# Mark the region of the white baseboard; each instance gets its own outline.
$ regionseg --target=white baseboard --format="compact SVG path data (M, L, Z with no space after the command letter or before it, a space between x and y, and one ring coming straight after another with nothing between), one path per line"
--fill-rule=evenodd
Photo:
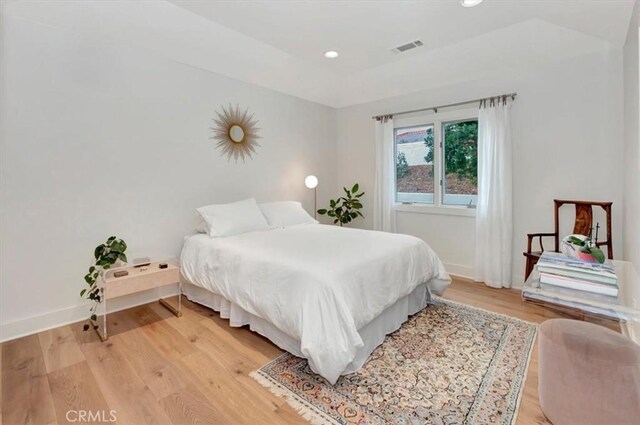
M38 315L0 323L0 342L4 342L62 326L86 320L89 314L90 303L83 304L72 306ZM155 301L161 297L166 297L178 294L177 285L167 285L166 287L153 289L128 296L125 296L111 300L107 305L109 313L118 311Z
M474 280L474 271L473 267L469 266L449 263L443 263L448 273L452 275L472 280ZM513 275L512 280L512 289L516 289L521 290L523 286L524 282L524 275Z
M473 279L474 272L473 267L463 265L448 263L443 263L445 267L446 271L452 275L458 276L469 279Z

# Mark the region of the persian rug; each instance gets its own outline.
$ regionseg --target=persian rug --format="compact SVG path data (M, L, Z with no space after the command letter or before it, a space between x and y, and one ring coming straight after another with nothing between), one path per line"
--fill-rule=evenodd
M362 368L355 373L342 376L334 386L312 371L305 360L286 353L250 375L276 395L285 397L288 403L309 422L318 424L514 424L524 386L524 382L537 329L535 324L435 297L432 304L413 316L397 331L387 336L383 344L376 348Z

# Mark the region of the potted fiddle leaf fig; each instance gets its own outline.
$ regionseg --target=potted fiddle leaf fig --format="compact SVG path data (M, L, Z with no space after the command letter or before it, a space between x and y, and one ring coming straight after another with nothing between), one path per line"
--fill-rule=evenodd
M365 218L359 210L364 207L359 199L366 193L362 192L358 193L359 189L359 185L357 182L351 189L343 188L345 196L330 200L330 206L326 209L320 209L316 212L321 215L326 215L334 219L332 223L342 226L349 223L358 217Z
M89 288L85 288L80 291L81 297L94 301L94 303L90 309L90 316L87 322L83 325L83 330L88 331L91 327L97 328L95 322L97 318L96 313L97 306L102 302L103 295L100 290L98 283L106 271L119 262L127 262L127 258L125 253L127 246L125 242L115 236L110 236L106 242L96 247L94 251L94 260L87 273L84 279Z

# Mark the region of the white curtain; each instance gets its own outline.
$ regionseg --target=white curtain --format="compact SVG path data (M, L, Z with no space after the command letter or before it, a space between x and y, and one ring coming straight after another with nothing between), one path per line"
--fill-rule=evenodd
M386 116L376 121L375 138L375 168L374 203L374 229L379 231L392 232L396 232L396 224L394 202L395 198L394 193L395 166L393 140L394 136L393 131L393 121L392 117Z
M478 121L478 196L476 213L475 280L484 282L489 286L497 288L511 287L512 271L512 157L510 122L511 102L505 98L486 100L481 105Z

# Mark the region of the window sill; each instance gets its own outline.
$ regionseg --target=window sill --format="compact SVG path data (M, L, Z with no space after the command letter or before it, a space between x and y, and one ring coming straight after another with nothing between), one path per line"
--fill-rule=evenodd
M445 215L469 217L475 217L476 213L475 208L452 206L437 206L425 204L412 204L394 203L395 210L401 212L426 214Z

